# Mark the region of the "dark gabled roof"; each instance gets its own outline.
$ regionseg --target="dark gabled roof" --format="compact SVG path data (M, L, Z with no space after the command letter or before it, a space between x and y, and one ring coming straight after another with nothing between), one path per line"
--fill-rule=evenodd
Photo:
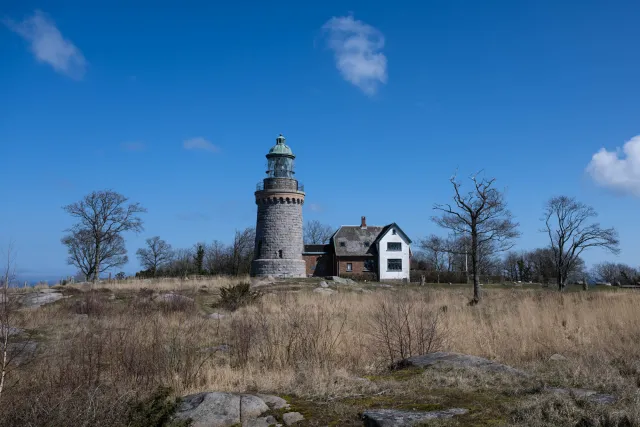
M330 245L320 244L306 244L303 249L303 253L326 253L330 251Z
M384 229L381 231L376 239L376 243L392 228L396 228L401 234L408 243L411 244L412 242L410 238L404 232L396 223L392 223L382 228Z
M371 256L375 254L375 242L384 227L376 226L369 226L365 228L358 226L341 226L332 237L332 242L336 256Z

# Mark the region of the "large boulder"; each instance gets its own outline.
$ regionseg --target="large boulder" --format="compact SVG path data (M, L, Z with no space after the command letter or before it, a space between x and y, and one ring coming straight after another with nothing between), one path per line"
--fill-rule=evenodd
M442 418L451 418L457 415L462 415L467 413L468 409L458 408L454 408L446 410L424 412L418 411L409 411L386 409L367 410L362 415L365 427L405 427L421 425L425 421Z
M407 358L397 363L392 367L395 369L401 369L413 367L427 368L438 367L456 367L463 368L470 367L492 372L513 374L517 376L528 377L531 375L524 371L477 356L463 354L450 352L435 352L429 354Z
M236 425L255 426L269 425L270 418L259 419L261 415L270 410L265 400L272 402L274 406L281 404L276 397L268 396L259 397L255 395L218 392L203 392L184 397L176 413L175 418L181 420L191 419L193 427L227 427Z
M304 420L304 416L298 412L290 412L283 414L282 418L286 426L290 426L295 424L303 420Z

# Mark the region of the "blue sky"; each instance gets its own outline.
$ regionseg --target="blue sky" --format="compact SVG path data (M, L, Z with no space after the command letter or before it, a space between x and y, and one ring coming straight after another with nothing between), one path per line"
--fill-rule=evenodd
M518 248L527 249L547 244L539 222L545 200L554 195L567 194L595 207L602 224L620 230L622 252L618 257L593 251L584 256L588 263L611 259L639 265L640 145L639 71L640 2L460 2L372 2L368 1L280 2L110 2L109 6L91 6L86 2L24 1L3 2L0 12L0 201L0 249L14 238L22 277L49 277L73 273L59 239L72 222L60 208L95 189L113 189L146 206L144 233L126 236L131 262L123 269L131 274L139 268L134 253L147 236L159 235L176 247L188 247L198 241L231 240L234 230L255 225L254 185L264 177L265 154L282 132L297 156L297 174L307 189L304 217L337 226L357 223L363 214L371 225L397 222L413 239L441 231L430 221L433 204L451 199L450 177L457 170L462 179L481 168L507 191L508 204L522 227Z

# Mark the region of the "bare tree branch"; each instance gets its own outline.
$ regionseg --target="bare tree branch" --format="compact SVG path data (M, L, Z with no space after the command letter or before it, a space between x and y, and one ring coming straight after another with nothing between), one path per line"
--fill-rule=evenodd
M543 218L545 225L542 231L548 235L553 256L558 288L561 292L565 288L568 275L575 267L582 252L589 248L598 247L615 254L619 253L619 245L618 234L614 228L602 229L599 223L588 224L590 219L597 217L597 213L593 208L566 196L559 196L551 199L547 202Z
M330 239L333 234L333 230L331 226L320 223L318 220L313 220L307 222L304 227L304 244L324 244L328 243Z
M137 215L147 211L138 203L127 204L128 199L119 193L109 190L104 191L94 191L78 202L62 207L65 211L79 221L69 230L70 234L62 238L62 243L68 247L69 253L68 263L76 266L94 281L98 280L101 272L113 267L126 263L126 251L121 234L127 231L139 232L143 230L142 220Z
M474 282L474 296L471 303L475 304L480 301L479 278L479 263L481 256L486 256L493 253L509 250L513 245L512 240L519 236L517 229L518 223L514 222L511 212L507 208L503 193L492 187L496 179L479 178L477 174L470 176L474 188L464 196L461 191L461 185L453 176L450 181L454 190L454 198L455 208L450 204L434 204L434 209L441 212L441 216L435 216L431 219L438 225L463 236L470 236L471 242L472 271Z
M155 236L150 238L146 239L147 248L141 248L136 251L136 254L139 259L140 263L146 270L150 270L152 275L155 277L159 268L170 262L173 256L172 246L158 236Z

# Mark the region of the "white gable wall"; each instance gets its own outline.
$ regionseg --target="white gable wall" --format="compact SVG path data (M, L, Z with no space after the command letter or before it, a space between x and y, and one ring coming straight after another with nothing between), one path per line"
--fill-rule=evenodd
M399 231L394 235L392 230L396 227L391 227L379 241L379 245L378 249L379 255L379 280L395 280L410 279L410 244L404 239ZM388 259L402 259L402 271L388 271ZM387 245L390 242L402 243L401 251L387 251Z

